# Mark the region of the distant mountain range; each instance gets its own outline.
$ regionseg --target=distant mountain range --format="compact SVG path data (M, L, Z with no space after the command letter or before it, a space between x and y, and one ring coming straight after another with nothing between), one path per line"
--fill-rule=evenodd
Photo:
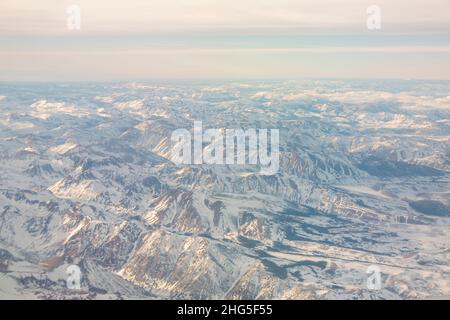
M62 299L67 298L95 299L114 298L163 299L375 299L379 298L410 299L450 296L450 81L399 81L304 80L300 81L233 81L141 83L0 84L0 278L0 298ZM176 165L170 160L172 131L182 128L191 130L194 121L202 121L204 128L274 128L280 131L280 166L276 175L262 175L256 165ZM380 290L367 289L367 268L372 265L379 266L383 285ZM80 290L67 289L67 266L78 265L82 273Z

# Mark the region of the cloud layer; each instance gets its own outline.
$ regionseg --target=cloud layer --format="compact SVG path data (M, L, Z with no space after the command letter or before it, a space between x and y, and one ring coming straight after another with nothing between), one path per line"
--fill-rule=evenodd
M0 34L61 34L66 32L65 23L67 5L78 4L82 12L82 31L86 33L102 34L109 33L145 33L149 32L198 30L205 31L230 30L259 30L290 29L308 31L314 30L330 32L340 30L359 32L364 31L366 24L366 8L373 3L359 0L317 0L313 1L301 0L250 0L240 1L218 0L213 1L201 0L154 0L150 1L140 0L119 1L115 0L80 0L76 1L46 0L37 1L25 0L3 0L0 4ZM379 0L375 3L381 8L384 28L405 32L416 30L450 30L450 3L446 0L399 0L393 1Z

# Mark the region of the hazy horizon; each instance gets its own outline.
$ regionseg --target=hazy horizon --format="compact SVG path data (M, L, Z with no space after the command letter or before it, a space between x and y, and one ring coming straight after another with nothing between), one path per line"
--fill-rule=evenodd
M238 79L343 78L380 79L416 79L439 80L450 79L450 3L446 1L379 1L375 3L355 0L334 1L322 0L311 3L303 0L263 1L250 0L233 5L226 1L211 2L198 0L186 2L177 0L149 2L134 0L125 3L106 1L65 1L45 0L38 3L27 1L1 1L0 11L0 81L89 81L167 79ZM366 10L372 5L379 6L380 27L371 31L366 25L371 13ZM73 16L73 11L66 12L73 4L79 7L79 29L68 29L68 22Z

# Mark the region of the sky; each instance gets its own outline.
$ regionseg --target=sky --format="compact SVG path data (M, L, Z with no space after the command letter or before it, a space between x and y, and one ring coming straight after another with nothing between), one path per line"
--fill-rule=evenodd
M0 0L0 81L101 81L171 79L338 78L450 79L450 0L444 0L234 0ZM380 9L379 28L371 29L367 28L367 20L379 17L367 8L373 5ZM66 11L74 5L80 9L79 29L69 28L76 19L76 11Z

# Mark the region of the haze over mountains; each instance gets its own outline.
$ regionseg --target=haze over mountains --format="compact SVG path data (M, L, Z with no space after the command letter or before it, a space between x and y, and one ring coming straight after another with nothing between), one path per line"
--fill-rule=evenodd
M60 83L0 84L0 298L98 298L199 299L224 298L237 299L428 298L450 296L450 81L397 81L305 80L301 81L249 81L113 83ZM202 121L204 128L274 128L280 131L280 169L274 176L261 175L257 165L176 165L170 161L172 131L181 128L192 129L193 121ZM82 270L82 291L68 290L66 268L74 263ZM366 268L378 265L382 274L381 290L368 290Z

